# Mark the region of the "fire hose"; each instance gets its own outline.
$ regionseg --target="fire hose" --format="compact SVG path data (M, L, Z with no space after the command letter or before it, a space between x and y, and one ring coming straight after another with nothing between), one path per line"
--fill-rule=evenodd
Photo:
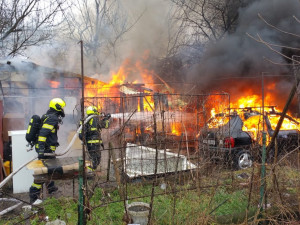
M0 198L0 202L12 202L16 203L15 205L11 206L4 210L0 211L0 217L9 212L13 210L22 204L22 202L16 199L10 198Z
M71 141L67 147L63 152L59 154L46 153L43 155L48 156L61 156L66 154L71 148L79 134L81 130L83 125L84 125L92 118L98 116L96 115L91 115L85 119L83 124L81 125L80 126L74 135ZM17 173L24 167L30 163L31 162L37 159L38 157L36 156L20 166L17 170L14 171L8 176L0 183L0 189Z

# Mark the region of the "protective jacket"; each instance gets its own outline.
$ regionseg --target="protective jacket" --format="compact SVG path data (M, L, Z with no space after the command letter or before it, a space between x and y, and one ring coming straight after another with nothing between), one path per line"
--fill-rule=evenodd
M47 113L43 115L41 119L42 121L42 126L39 133L38 140L38 144L36 145L36 149L38 153L44 151L44 153L54 153L55 150L58 145L58 140L57 131L59 127L60 117L60 112L57 111L51 108L47 111Z
M106 118L100 120L99 117L93 117L86 123L84 127L85 137L86 142L88 145L91 144L102 144L101 133L102 128L103 128L107 129L109 126L109 120ZM79 137L82 141L82 131L80 131L79 136Z
M100 147L101 145L104 150L104 145L102 141L101 134L102 127L103 128L108 128L109 126L109 122L110 114L108 114L102 119L101 120L98 116L92 118L86 123L81 131L80 130L79 136L80 140L84 140L83 139L82 131L84 128L85 140L87 146L88 152L92 162L92 165L88 167L90 170L94 170L97 168L101 161L101 154Z

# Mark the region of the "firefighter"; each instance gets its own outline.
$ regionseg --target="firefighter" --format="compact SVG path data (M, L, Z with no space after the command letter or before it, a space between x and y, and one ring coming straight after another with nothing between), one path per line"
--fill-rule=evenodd
M85 140L88 151L88 153L92 162L90 167L89 165L88 167L88 171L94 171L100 163L101 159L101 152L100 148L102 147L104 150L104 145L101 136L101 132L103 128L107 129L109 126L109 120L111 116L110 114L105 114L103 118L101 119L97 116L93 117L85 124L84 128ZM94 106L90 106L86 108L86 112L87 116L95 115L99 115L99 113L96 107ZM82 133L80 130L79 137L81 141L82 139Z
M59 146L57 132L59 128L59 124L62 124L62 119L65 115L64 112L64 108L66 105L65 101L60 98L53 98L49 103L49 110L41 118L41 128L39 132L38 141L35 147L38 154L38 159L44 159L55 158L55 156L45 156L44 153L55 153L56 147ZM30 203L35 205L39 204L43 201L39 199L43 183L33 181L35 182L32 185L29 190ZM52 194L59 189L54 185L54 181L50 181L52 182L47 183L47 189L49 194Z

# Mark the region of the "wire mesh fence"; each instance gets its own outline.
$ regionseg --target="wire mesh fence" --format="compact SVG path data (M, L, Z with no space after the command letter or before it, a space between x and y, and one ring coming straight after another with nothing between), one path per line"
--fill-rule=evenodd
M261 184L260 171L260 159L261 145L252 142L237 148L231 144L229 137L235 132L232 128L238 124L235 120L231 121L230 97L226 94L210 95L175 95L159 94L155 95L130 95L119 97L106 97L88 98L84 101L101 107L102 111L112 113L112 122L108 132L104 133L103 139L106 147L103 151L101 167L97 182L89 183L94 188L89 188L93 194L98 183L102 183L97 187L105 187L109 183L116 182L119 200L101 203L93 207L107 207L111 204L121 204L124 210L121 214L130 215L127 209L131 202L145 202L149 204L149 213L148 220L155 224L181 224L188 221L189 224L205 223L211 220L224 220L229 219L220 217L221 211L243 211L242 216L232 216L238 221L246 221L250 218L257 220L262 219L258 216L259 208L259 197ZM299 151L295 146L288 154L298 158L298 162L292 164L287 154L281 160L269 167L267 179L272 184L264 191L265 207L279 205L288 219L297 218L294 214L297 203L292 207L286 204L283 195L289 196L288 189L286 185L284 175L277 172L275 168L283 169L288 173L292 171L299 173ZM218 132L218 139L215 135L211 140L207 135L212 131ZM270 218L282 217L281 212L270 216ZM191 199L186 208L182 207L186 199ZM290 182L295 185L299 184L299 177ZM166 216L159 215L162 206ZM212 115L215 119L221 115L222 120L213 121ZM163 198L169 204L160 204ZM214 123L221 125L215 129ZM193 212L198 212L199 216L194 216ZM211 143L212 139L219 143ZM215 112L219 112L216 117Z
M85 209L88 224L126 224L136 222L135 214L145 209L146 224L197 224L220 223L258 223L263 220L267 220L275 224L283 222L299 220L300 180L300 155L298 144L293 142L293 148L286 151L274 162L274 158L268 161L265 180L261 179L261 165L260 156L262 147L259 142L243 143L232 142L231 136L238 132L244 132L243 123L234 116L241 116L240 112L230 109L230 96L226 94L186 95L156 94L137 93L118 96L90 97L84 99L85 106L94 105L104 113L111 113L110 125L109 129L102 129L101 135L104 145L101 149L101 163L92 175L87 175L88 179L84 189L86 202ZM66 201L69 208L74 204L78 206L78 183L73 179L71 183L61 181L60 186L60 196L72 197ZM71 213L70 209L64 209L61 218L71 224L76 224L66 212ZM278 149L292 146L289 141L282 145L278 145ZM261 191L263 180L268 185ZM261 196L263 200L263 205L259 205ZM88 160L90 155L86 151ZM75 208L74 214L78 213ZM235 130L240 125L240 129Z
M150 160L153 165L155 160L156 150L165 152L158 155L159 160L165 160L168 158L176 157L180 143L180 150L182 155L189 157L199 151L199 137L202 129L203 129L213 107L223 104L225 108L229 108L229 98L227 94L213 95L178 95L156 94L154 95L134 95L118 97L104 97L86 98L84 103L94 105L101 109L102 112L111 114L112 116L110 127L107 131L103 130L102 137L107 148L109 141L117 149L121 149L125 148L123 157L126 157L126 162L130 161L129 157L135 158L139 157L143 160ZM120 159L120 151L116 157ZM127 142L136 145L126 145Z

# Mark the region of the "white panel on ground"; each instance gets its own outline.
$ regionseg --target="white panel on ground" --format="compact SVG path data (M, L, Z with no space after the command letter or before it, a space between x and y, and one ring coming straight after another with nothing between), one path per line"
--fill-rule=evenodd
M141 176L153 175L155 171L156 149L144 146L139 146L135 144L127 143L126 149L126 153L125 170L127 175L132 178L134 177ZM184 155L178 155L178 154L162 150L158 150L157 161L157 174L170 173L177 171L181 171L188 170L196 168L194 164L188 161Z
M8 135L11 136L12 150L12 159L13 171L17 170L19 167L36 156L38 155L34 149L28 152L27 153L27 149L30 147L26 147L27 143L26 139L25 138L26 130L21 130L17 131L8 131ZM29 170L25 167L13 176L13 193L21 193L28 192L31 185L32 185L33 181L33 170Z

